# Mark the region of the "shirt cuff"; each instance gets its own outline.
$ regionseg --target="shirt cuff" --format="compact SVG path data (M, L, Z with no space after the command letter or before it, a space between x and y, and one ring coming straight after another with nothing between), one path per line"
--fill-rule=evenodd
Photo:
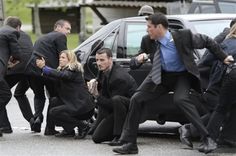
M46 66L44 66L42 70L44 72L42 73L48 75L50 73L51 69L50 67Z

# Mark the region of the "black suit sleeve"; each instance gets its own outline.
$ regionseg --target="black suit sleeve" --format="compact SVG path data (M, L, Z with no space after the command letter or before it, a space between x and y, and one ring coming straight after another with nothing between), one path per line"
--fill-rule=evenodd
M193 35L192 33L192 41L193 49L201 49L206 48L212 53L219 59L222 61L228 56L223 52L218 43L209 37L205 35L201 34L195 34Z
M9 40L9 46L11 54L15 59L20 60L20 47L18 42L19 32L15 31L13 33L9 34L8 38Z

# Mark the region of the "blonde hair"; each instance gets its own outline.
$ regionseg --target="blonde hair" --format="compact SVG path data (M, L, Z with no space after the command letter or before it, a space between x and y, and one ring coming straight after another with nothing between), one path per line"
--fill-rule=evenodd
M236 24L234 24L230 29L230 31L228 35L227 34L226 38L236 38Z
M65 50L61 51L60 55L63 53L65 53L69 61L67 65L64 67L63 68L59 66L58 69L61 70L61 69L68 68L73 71L77 70L82 72L83 74L83 67L81 63L79 62L78 62L76 54L71 50Z

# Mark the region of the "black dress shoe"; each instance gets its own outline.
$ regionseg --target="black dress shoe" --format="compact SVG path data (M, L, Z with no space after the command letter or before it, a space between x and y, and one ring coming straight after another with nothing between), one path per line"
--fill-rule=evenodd
M206 154L211 152L215 150L217 148L217 144L212 138L208 137L207 137L203 140L203 144L200 145L198 149L199 152L202 152Z
M54 135L57 137L74 137L75 135L75 134L74 130L70 132L66 132L64 129L63 131Z
M124 144L124 142L120 140L119 141L119 137L115 137L112 141L108 143L108 145L113 146L120 146Z
M56 129L51 129L47 127L46 128L44 134L46 136L51 136L59 133L59 131L54 130Z
M0 137L4 136L3 135L1 129L0 132Z
M9 134L13 132L11 127L1 127L0 130L2 133L8 133Z
M75 136L75 139L84 139L87 135L90 129L90 126L88 122L86 121L80 121L77 123L78 127L77 125L78 129L78 135Z
M35 132L40 133L41 132L41 128L42 120L41 121L40 117L37 117L32 125L32 130Z
M32 117L29 122L31 130L32 131L33 131L34 121L35 123L34 118L35 117Z
M138 154L138 148L136 143L134 143L128 142L130 143L126 143L122 145L123 146L119 148L115 148L114 147L113 152L121 154Z
M188 126L189 125L184 125L179 128L180 140L182 143L192 148L193 148L193 145L190 138L191 136L190 130Z

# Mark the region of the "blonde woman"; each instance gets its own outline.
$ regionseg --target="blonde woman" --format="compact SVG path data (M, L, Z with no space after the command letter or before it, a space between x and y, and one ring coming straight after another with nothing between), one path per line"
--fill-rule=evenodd
M49 117L55 124L64 128L62 132L55 135L59 137L74 136L75 134L74 128L77 127L88 130L88 125L82 124L81 120L85 120L90 118L94 112L94 106L90 98L90 94L89 94L83 78L83 69L81 64L77 60L76 56L73 51L69 50L65 50L60 53L59 62L59 66L57 69L53 69L47 66L45 66L45 62L44 58L38 59L36 61L37 66L42 69L42 74L45 76L57 79L59 82L57 88L58 93L58 97L53 98L50 102L51 107L49 111ZM81 136L84 137L86 136Z

